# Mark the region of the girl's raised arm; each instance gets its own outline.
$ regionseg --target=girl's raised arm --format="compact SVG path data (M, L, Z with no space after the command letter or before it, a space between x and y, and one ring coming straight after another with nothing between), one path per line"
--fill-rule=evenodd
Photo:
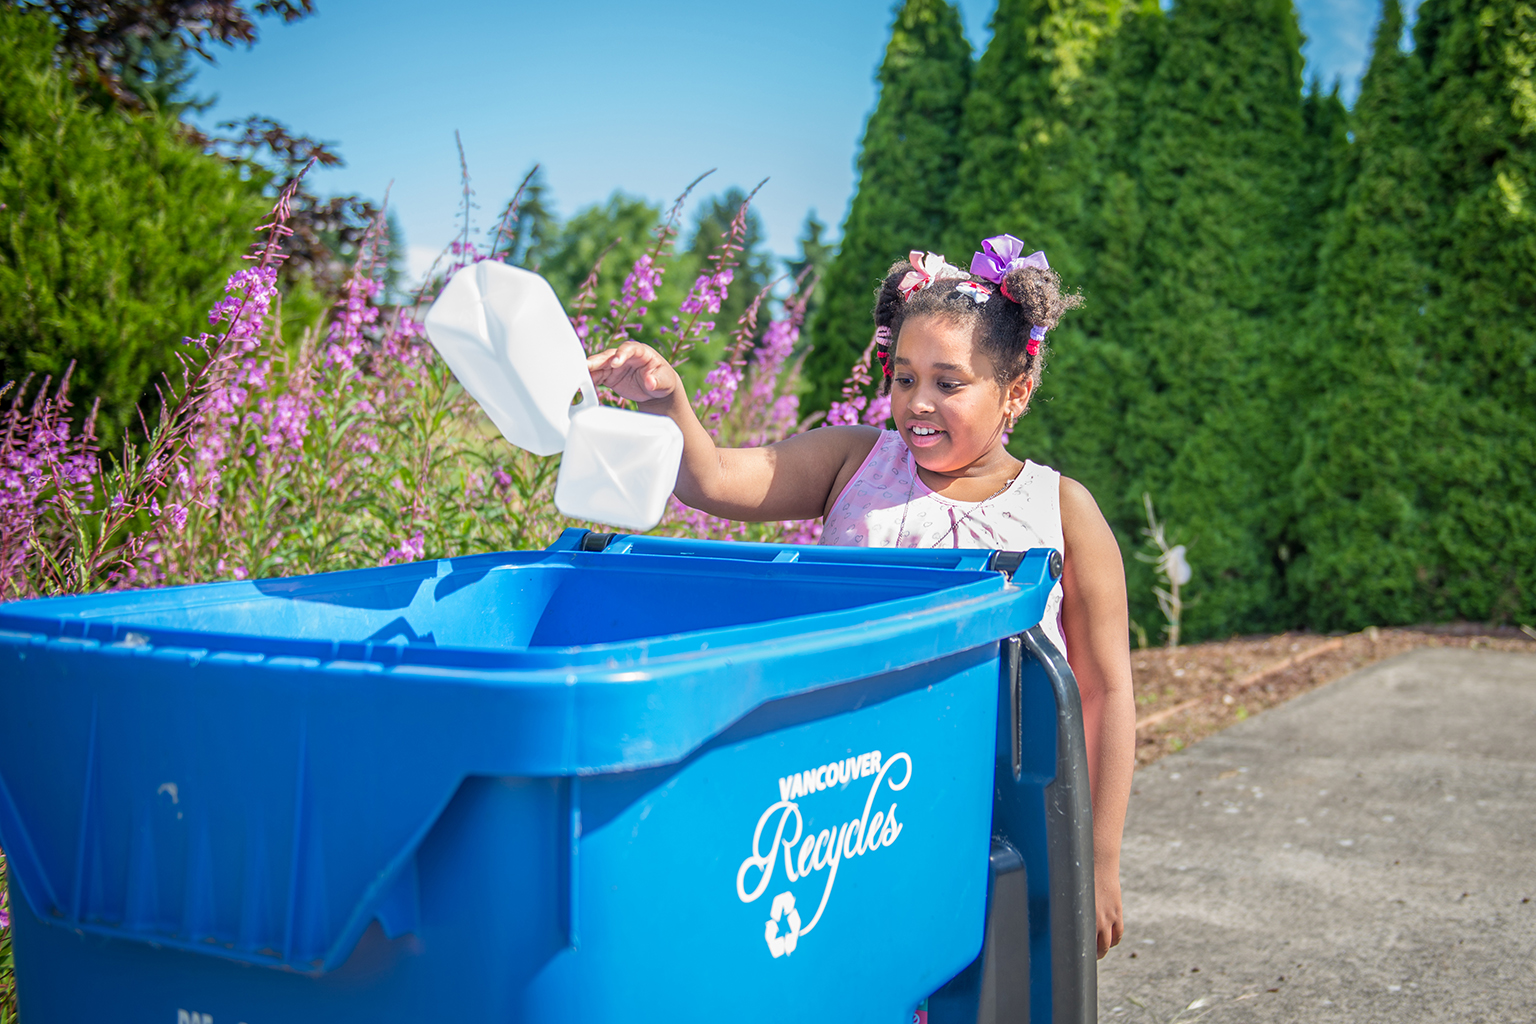
M687 505L715 516L741 521L762 521L820 518L878 440L879 431L872 427L850 426L826 427L799 434L780 442L757 448L719 448L697 418L677 372L657 351L639 342L627 342L588 358L593 381L636 403L641 411L671 417L684 434L684 454L674 494Z

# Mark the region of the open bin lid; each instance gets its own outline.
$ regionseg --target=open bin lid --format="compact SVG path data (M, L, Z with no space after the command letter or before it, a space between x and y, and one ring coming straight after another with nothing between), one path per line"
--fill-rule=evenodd
M618 536L594 552L593 534L572 529L547 551L501 553L303 577L57 598L0 605L0 839L26 901L39 916L68 926L305 971L327 970L342 962L372 919L387 920L392 894L422 838L467 776L567 776L675 764L765 702L986 649L1038 623L1054 579L1051 550L1029 551L1009 580L987 551L809 547ZM161 889L206 871L209 907L246 898L238 874L258 850L276 909L267 926L217 943L199 933L200 912L190 885L175 917L100 894L136 871L162 872ZM144 823L173 812L177 852L140 849L157 832Z

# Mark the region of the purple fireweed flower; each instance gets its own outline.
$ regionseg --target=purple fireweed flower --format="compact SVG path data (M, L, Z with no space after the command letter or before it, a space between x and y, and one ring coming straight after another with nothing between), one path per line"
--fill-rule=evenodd
M783 541L787 543L798 544L815 544L819 542L822 532L822 523L816 520L803 520L799 521L787 521L782 524L784 528Z
M355 373L355 361L367 348L366 331L377 326L380 311L374 300L383 287L382 283L354 274L344 285L344 296L328 329L328 345L325 357L325 366L339 366L349 374Z
M784 394L775 399L769 413L767 429L769 433L779 437L787 436L798 423L799 397L793 394Z
M37 548L33 541L41 526L44 530L55 512L90 504L93 499L93 479L99 466L89 428L80 435L73 435L68 424L68 375L51 395L46 378L30 403L24 400L24 391L13 396L7 407L0 410L0 583L15 596L25 596L30 587L27 565Z
M620 298L610 301L608 314L603 321L608 343L616 345L628 339L638 330L649 309L648 303L655 301L658 289L665 272L665 265L656 262L655 253L647 252L637 259L624 281ZM580 314L571 321L584 344L591 329L587 315ZM590 290L584 285L583 294L590 303ZM595 289L595 280L589 277L589 282Z
M826 423L833 425L854 425L861 422L861 415L868 402L868 398L863 395L854 395L845 400L832 402L826 417Z
M266 429L261 440L269 450L290 449L296 454L302 451L305 437L309 434L309 423L312 413L309 403L301 396L289 392L280 394L274 399L263 399L260 404L266 419Z
M390 331L385 333L381 345L381 350L386 362L402 369L411 369L431 358L421 340L424 336L424 326L409 316L399 315Z
M699 403L701 410L708 410L708 420L713 423L718 423L723 415L730 411L736 393L743 378L743 370L730 362L721 362L706 375L705 382L708 389L701 397Z
M228 323L226 335L236 351L249 353L259 347L261 338L272 303L277 294L277 267L269 265L247 266L231 275L226 284L226 296L211 308L209 315L210 324Z
M651 254L647 252L636 261L623 286L623 299L627 305L634 305L636 300L647 303L655 301L664 272L664 267L656 265Z
M688 295L680 306L680 312L686 315L694 315L706 311L714 315L720 311L723 300L728 297L729 286L733 280L734 272L729 266L713 274L700 275L696 280Z
M400 546L387 550L381 560L381 565L389 565L401 561L417 561L424 558L425 550L424 534L418 530L414 535L400 542Z

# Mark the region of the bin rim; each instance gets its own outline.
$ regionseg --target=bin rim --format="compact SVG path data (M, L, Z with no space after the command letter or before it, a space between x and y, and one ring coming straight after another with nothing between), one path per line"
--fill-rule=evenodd
M42 598L0 604L0 639L12 642L92 643L133 656L237 657L275 667L296 667L295 661L365 672L408 670L413 674L465 681L570 684L573 676L620 683L637 671L666 675L668 667L783 638L783 633L814 621L817 628L796 636L824 636L880 621L934 613L952 604L1013 595L1050 580L1050 549L1032 549L1012 575L986 569L994 553L984 549L866 549L618 536L606 551L590 552L578 548L587 531L570 530L545 550L500 552L374 568L250 581L221 581L134 592L136 607L113 611L121 592ZM213 606L252 596L313 600L327 588L369 574L373 583L442 580L458 573L475 576L553 562L579 568L601 558L607 571L640 571L678 557L687 557L690 569L769 576L787 573L832 576L855 565L878 565L905 578L938 584L922 593L833 610L778 617L743 624L576 645L498 648L447 644L426 645L270 637L254 633L174 628L147 624L135 618L170 607ZM784 566L776 560L786 552L807 557Z

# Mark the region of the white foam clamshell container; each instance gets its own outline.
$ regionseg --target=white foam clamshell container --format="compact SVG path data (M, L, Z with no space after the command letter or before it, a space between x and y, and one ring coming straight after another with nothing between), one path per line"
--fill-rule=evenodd
M561 514L643 532L658 524L675 484L683 448L681 430L668 418L600 405L587 367L585 352L548 281L533 272L489 260L463 267L450 280L424 318L428 337L461 383L510 443L542 456L564 452L554 500ZM579 391L581 403L571 404Z

